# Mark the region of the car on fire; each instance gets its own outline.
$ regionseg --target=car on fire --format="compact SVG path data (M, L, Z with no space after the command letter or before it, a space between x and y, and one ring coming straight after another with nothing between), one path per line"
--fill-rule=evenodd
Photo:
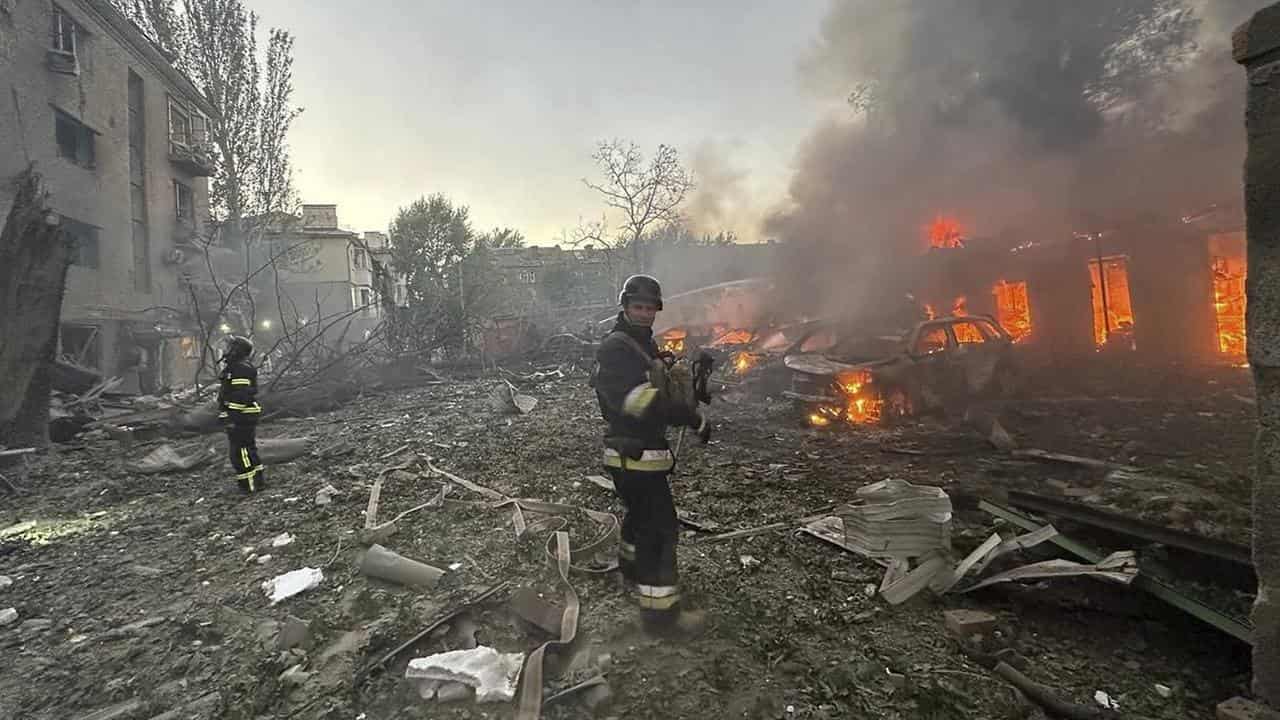
M963 407L972 402L1007 397L1016 387L1016 367L1011 336L990 316L961 315L919 321L908 333L841 332L836 326L815 327L811 335L796 343L800 351L787 354L783 363L790 372L790 388L783 395L801 403L810 424L819 426L841 421L854 423L889 422L897 418Z

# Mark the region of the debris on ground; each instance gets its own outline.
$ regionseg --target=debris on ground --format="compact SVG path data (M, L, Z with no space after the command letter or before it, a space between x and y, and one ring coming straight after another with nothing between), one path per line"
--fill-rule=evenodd
M401 584L429 588L435 586L444 575L445 571L421 562L404 557L375 543L365 551L360 566L361 572L368 576Z
M263 582L262 588L269 598L271 605L275 605L302 592L315 588L324 580L323 570L309 567L305 567L284 574Z
M450 651L410 660L404 678L415 682L423 699L436 698L443 684L456 683L475 690L476 702L509 702L515 697L516 685L524 660L524 653L501 653L493 648L484 645L471 649ZM439 696L441 701L458 698Z

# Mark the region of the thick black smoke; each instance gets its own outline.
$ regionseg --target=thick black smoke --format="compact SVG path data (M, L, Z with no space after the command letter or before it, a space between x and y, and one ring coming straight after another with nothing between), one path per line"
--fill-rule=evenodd
M801 150L787 208L768 219L765 232L795 246L781 272L794 302L808 311L842 311L873 298L900 257L924 249L926 224L937 214L955 215L968 234L1020 241L1047 239L1100 224L1156 215L1172 217L1238 196L1243 146L1243 74L1229 60L1230 30L1267 0L894 0L835 1L802 73L816 91L849 96L848 111L820 123Z

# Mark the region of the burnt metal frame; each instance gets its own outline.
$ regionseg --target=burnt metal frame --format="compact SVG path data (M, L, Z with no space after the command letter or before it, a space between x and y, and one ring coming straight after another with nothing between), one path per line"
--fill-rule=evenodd
M1251 626L1224 614L1191 598L1162 582L1144 574L1139 574L1133 580L1132 585L1146 591L1167 604L1179 609L1233 637L1251 645L1253 641L1253 631ZM1039 529L1041 524L1011 509L997 505L987 500L980 500L979 509L1029 531ZM1048 541L1088 562L1096 564L1104 558L1103 554L1062 535L1057 535Z

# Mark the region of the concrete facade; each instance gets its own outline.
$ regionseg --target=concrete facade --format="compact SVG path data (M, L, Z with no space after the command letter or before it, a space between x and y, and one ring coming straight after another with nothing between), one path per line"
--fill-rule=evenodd
M64 218L64 226L81 236L83 253L69 271L63 310L63 351L91 336L96 338L80 359L109 375L123 376L126 390L150 390L149 386L183 382L192 366L184 336L191 332L184 318L186 302L171 255L177 239L198 231L208 213L207 162L173 157L170 130L171 105L199 122L213 111L189 80L176 71L140 31L103 0L64 0L56 4L31 0L0 3L0 74L6 102L0 103L0 179L9 179L31 162L44 177L52 208ZM0 183L0 213L7 214L12 198L6 183ZM154 369L138 377L136 348L142 348L146 367ZM195 145L188 132L183 145Z

